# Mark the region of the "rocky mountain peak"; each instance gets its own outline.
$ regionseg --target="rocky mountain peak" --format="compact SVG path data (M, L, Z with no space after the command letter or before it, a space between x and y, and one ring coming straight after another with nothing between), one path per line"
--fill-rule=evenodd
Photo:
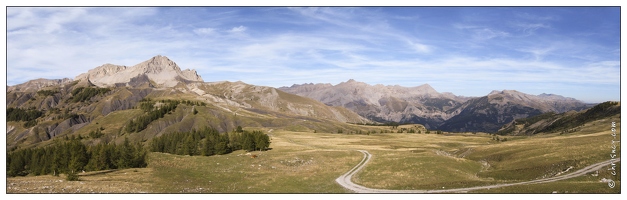
M353 79L349 79L348 81L344 82L342 82L336 85L336 86L343 85L355 86L358 85L369 85L366 83L357 81Z
M154 81L156 87L173 87L182 81L203 82L203 79L199 76L195 70L186 69L182 71L176 63L165 56L159 55L131 67L110 64L106 64L93 69L76 77L75 80L87 80L97 86L102 87L107 87L119 85L141 85L143 84L129 83L133 81ZM148 78L137 78L144 76Z
M158 55L154 57L139 64L135 66L141 69L146 73L159 73L163 71L181 71L180 67L173 61L168 58L165 56Z
M350 79L346 82L349 83L356 83L357 81L353 79Z
M432 87L428 84L424 84L415 88L418 92L430 95L436 95L441 94L438 92Z

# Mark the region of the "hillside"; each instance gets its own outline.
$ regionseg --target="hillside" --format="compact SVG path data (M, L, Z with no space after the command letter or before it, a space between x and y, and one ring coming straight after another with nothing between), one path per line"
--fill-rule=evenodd
M68 78L59 80L38 79L21 84L7 87L7 116L16 115L15 119L7 121L7 149L19 146L38 146L47 144L53 138L72 135L86 137L88 133L101 128L104 136L97 138L86 138L91 144L113 141L118 143L127 137L135 141L146 141L167 132L178 131L188 131L209 126L223 132L234 130L237 126L248 127L281 128L299 130L336 130L351 123L369 123L370 121L342 107L331 107L314 100L283 92L274 88L250 85L242 82L206 82L192 70L181 71L176 63L163 56L157 56L132 67L119 66L108 64L98 67L78 76L73 80ZM124 131L131 120L151 114L141 109L141 104L149 104L157 108L162 108L165 101L176 101L174 108L161 117L150 122L143 130L136 132Z
M559 114L552 112L546 113L532 117L517 119L505 125L499 129L498 134L505 135L532 135L540 133L567 133L574 132L580 129L582 125L594 121L609 118L618 115L620 119L620 103L616 102L609 102L609 101L597 105L591 108L578 112L573 111Z

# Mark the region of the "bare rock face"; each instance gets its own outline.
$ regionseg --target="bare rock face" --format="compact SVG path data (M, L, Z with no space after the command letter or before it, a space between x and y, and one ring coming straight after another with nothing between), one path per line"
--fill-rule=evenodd
M112 112L120 110L124 110L132 108L134 106L151 92L152 90L148 88L149 89L131 89L129 92L132 94L129 96L124 98L118 97L114 97L104 101L104 104L102 110L102 115L106 116L107 115Z
M48 135L48 138L53 138L58 135L69 129L77 130L78 129L85 125L90 124L88 123L92 120L82 115L77 115L77 116L67 119L60 123L47 127L46 131Z
M76 77L75 80L87 80L91 83L97 86L102 87L120 86L122 85L133 86L142 85L137 83L139 81L143 83L152 81L156 84L151 86L157 87L171 87L175 86L182 81L185 82L203 82L203 79L198 75L196 71L187 69L182 71L178 65L166 57L158 55L148 60L131 67L122 66L110 64L106 64L93 69Z

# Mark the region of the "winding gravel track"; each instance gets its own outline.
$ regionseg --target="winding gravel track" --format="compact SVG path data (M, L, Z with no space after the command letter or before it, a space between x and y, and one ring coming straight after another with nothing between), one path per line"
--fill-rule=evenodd
M351 181L352 176L361 170L370 160L372 156L370 153L364 150L357 150L364 154L364 158L353 168L335 180L335 181L345 188L357 193L464 193L473 190L487 189L504 187L518 185L534 184L551 182L568 179L580 176L600 169L604 166L610 165L612 163L620 162L620 158L605 161L588 166L572 173L566 174L565 175L548 178L529 181L513 183L508 183L484 186L471 187L467 188L446 189L440 190L397 190L377 189L369 188L356 184Z

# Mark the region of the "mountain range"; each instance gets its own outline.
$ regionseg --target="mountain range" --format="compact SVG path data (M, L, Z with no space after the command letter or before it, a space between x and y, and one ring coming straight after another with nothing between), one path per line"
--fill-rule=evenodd
M223 132L234 130L239 126L248 127L277 128L296 131L361 132L364 127L351 125L393 122L423 124L426 128L458 132L479 131L492 133L516 119L535 116L548 112L561 113L573 110L578 112L591 106L574 99L551 94L531 95L512 90L494 91L484 97L467 97L438 92L428 84L412 87L372 85L352 80L335 85L329 84L306 84L275 88L228 81L206 82L193 70L188 69L182 70L175 62L164 56L156 56L133 66L103 64L73 78L53 79L37 79L13 86L7 86L7 148L46 145L53 138L63 136L86 136L95 131L104 135L89 139L94 144L101 142L122 142L124 137L136 141L145 141L168 132L188 131L209 126ZM153 107L164 112L156 115Z
M328 106L315 100L291 94L269 87L251 85L241 82L206 82L193 70L181 70L177 64L164 56L157 56L131 67L109 64L102 65L77 76L73 79L37 79L13 86L7 86L7 109L11 109L12 113L7 112L7 116L20 116L13 120L7 120L7 148L23 145L40 145L56 137L70 135L86 135L92 131L103 128L104 137L96 139L92 142L111 141L120 142L124 136L136 141L144 141L168 132L179 131L188 131L209 126L223 132L234 130L238 126L246 127L283 128L289 130L314 130L332 132L351 123L368 123L372 122L342 107ZM148 103L157 108L163 108L167 100L179 101L179 105L162 117L150 122L143 130L131 133L125 130L131 120L138 120L150 113L141 111L142 104Z
M379 122L419 123L430 129L437 129L445 131L458 132L478 131L485 132L495 132L505 124L513 120L537 115L548 112L562 113L572 110L579 111L593 106L575 99L553 94L530 95L514 90L493 91L484 97L471 97L457 96L451 93L440 93L427 84L414 87L372 85L352 80L334 85L326 83L312 84L295 84L290 87L277 88L286 92L311 98L332 106L341 106L351 110L368 119Z

